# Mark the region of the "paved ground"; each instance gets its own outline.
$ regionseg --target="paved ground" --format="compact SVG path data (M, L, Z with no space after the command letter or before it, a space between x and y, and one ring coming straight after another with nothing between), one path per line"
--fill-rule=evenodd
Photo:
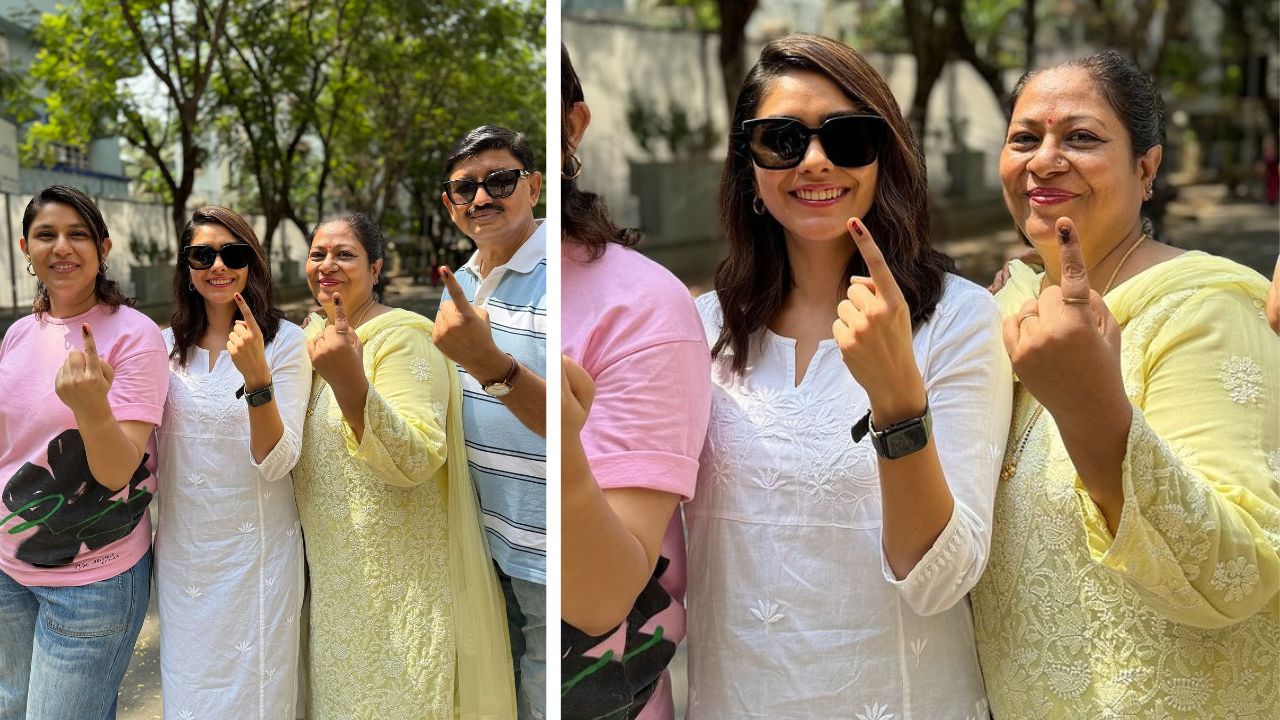
M1182 189L1179 200L1170 206L1166 235L1169 240L1180 247L1204 250L1232 258L1270 276L1280 249L1280 211L1259 203L1227 200L1224 187L1202 186ZM151 720L161 718L157 628L153 605L120 692L120 720ZM963 273L984 284L999 267L1000 258L1018 250L1017 238L1013 230L1001 230L992 233L966 238L947 244L943 249L956 257ZM427 286L413 285L406 278L396 278L388 288L387 299L389 304L409 309L433 317L440 291ZM678 716L682 716L685 690L685 655L682 647L673 665L676 695L679 707ZM308 299L287 306L291 317L298 318L312 306Z

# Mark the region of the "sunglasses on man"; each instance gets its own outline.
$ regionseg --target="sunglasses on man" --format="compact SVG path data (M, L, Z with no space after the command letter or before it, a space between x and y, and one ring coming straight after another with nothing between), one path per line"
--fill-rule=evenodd
M882 117L871 115L848 115L829 118L817 128L810 128L797 119L782 117L766 117L745 121L742 126L747 135L748 147L754 164L763 169L774 170L790 169L799 165L807 152L812 137L816 135L820 138L824 153L833 164L842 167L862 167L875 162L886 141L886 125Z
M494 171L479 181L468 179L463 179L447 181L443 183L446 195L451 203L455 205L465 205L473 202L479 188L483 187L488 195L494 199L502 199L511 196L514 192L520 179L531 174L528 170L516 169Z
M193 270L206 270L212 267L217 257L221 256L224 266L230 269L243 269L249 264L255 253L253 247L246 243L230 243L218 248L207 245L189 245L181 249L180 258Z

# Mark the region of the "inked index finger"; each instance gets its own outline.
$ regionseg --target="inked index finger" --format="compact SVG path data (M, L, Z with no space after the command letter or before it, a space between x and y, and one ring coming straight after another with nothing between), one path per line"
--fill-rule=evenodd
M458 311L464 314L469 314L472 310L471 306L461 285L457 282L456 278L447 266L441 266L440 271L440 275L448 291L451 300Z
M240 293L236 293L234 297L242 315L243 319L246 324L255 334L259 332L259 327L253 314L243 297Z
M336 331L341 334L345 334L348 330L348 321L343 301L340 294L335 293L333 296L334 312L334 326Z
M858 248L868 269L868 273L875 284L878 294L889 294L901 298L901 291L881 251L863 222L858 218L850 218L847 222L847 229Z
M1090 283L1078 236L1073 222L1068 217L1060 217L1054 226L1058 234L1061 271L1059 282L1060 291L1064 298L1074 298L1086 300L1090 297Z
M99 358L96 348L96 341L94 337L90 326L86 323L82 323L82 329L85 363L88 370L95 372L100 372Z

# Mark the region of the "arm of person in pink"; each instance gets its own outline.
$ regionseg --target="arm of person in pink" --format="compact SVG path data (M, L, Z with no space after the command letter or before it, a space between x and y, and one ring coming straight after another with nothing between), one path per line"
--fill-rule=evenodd
M55 380L58 396L73 411L84 445L89 468L95 480L111 490L120 490L127 485L144 458L151 433L159 423L167 390L168 373L164 361L164 345L155 326L146 327L148 334L140 349L126 348L121 351L126 357L117 360L114 366L99 356L92 328L87 323L82 325L83 351L72 348Z
M710 363L708 350L693 312L687 339L669 340L635 349L594 369L594 377L567 356L562 362L562 620L590 635L602 635L623 621L655 569L666 530L679 501L693 497L699 457L706 430L710 401Z

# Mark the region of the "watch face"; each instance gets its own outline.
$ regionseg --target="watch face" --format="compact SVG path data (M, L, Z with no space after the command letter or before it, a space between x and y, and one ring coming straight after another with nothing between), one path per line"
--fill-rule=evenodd
M272 400L273 396L273 392L272 388L268 387L255 392L246 394L245 398L248 404L252 407L259 407L266 404Z
M484 392L490 396L499 398L508 394L512 387L503 382L499 382L484 386L483 387Z
M905 456L924 448L928 441L928 435L922 423L917 422L907 427L899 429L886 436L885 441L886 457L893 459Z

